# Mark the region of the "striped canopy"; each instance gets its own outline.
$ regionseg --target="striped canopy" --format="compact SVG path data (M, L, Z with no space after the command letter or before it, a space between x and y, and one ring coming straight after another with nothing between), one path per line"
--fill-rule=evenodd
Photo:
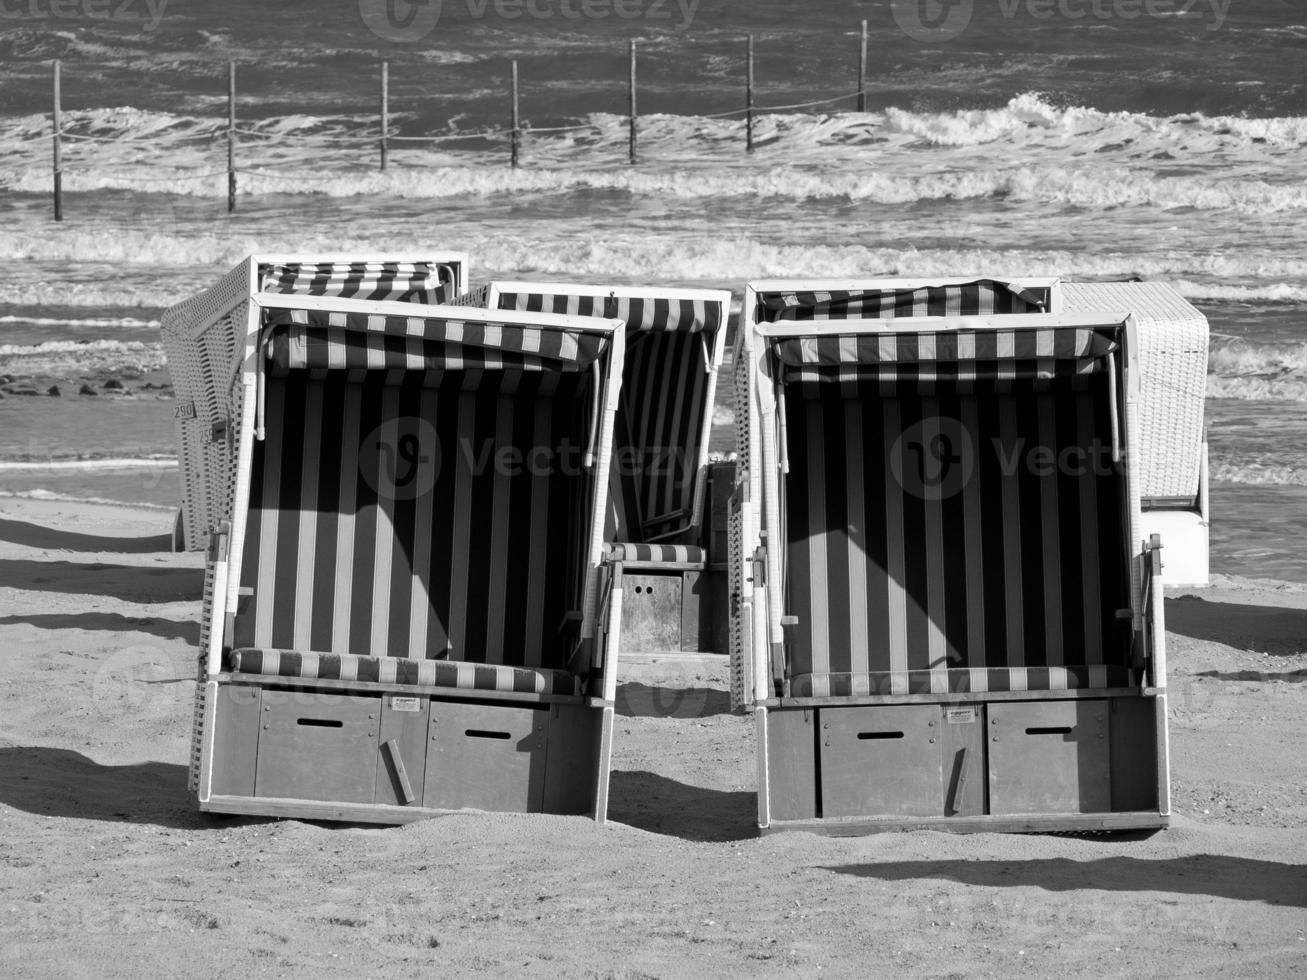
M437 305L449 298L454 286L454 275L450 266L431 262L372 261L368 262L308 263L267 264L259 267L261 291L285 294L321 295L379 301L402 301Z
M700 300L583 295L560 293L520 292L506 292L499 295L499 308L504 310L597 316L624 321L630 330L640 330L690 333L703 332L713 333L722 326L724 310L717 304Z
M587 368L606 350L607 338L597 333L510 324L444 318L287 309L270 311L265 325L270 328L266 348L268 359L279 369L325 369L426 370L510 369L540 371L579 371Z
M783 381L841 381L850 376L888 378L904 373L923 380L930 378L1047 377L1091 373L1099 368L1102 358L1119 348L1112 328L1045 327L1036 329L970 329L924 332L818 336L777 339L773 347Z
M760 296L760 319L764 321L878 319L932 316L1037 313L1047 311L1048 291L1044 288L1020 288L994 279L979 279L968 283L886 289L817 290L768 293Z

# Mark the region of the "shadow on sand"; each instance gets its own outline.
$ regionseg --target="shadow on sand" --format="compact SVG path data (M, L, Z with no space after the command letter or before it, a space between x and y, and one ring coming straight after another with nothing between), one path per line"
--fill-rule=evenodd
M703 687L655 687L636 682L619 683L615 704L616 713L621 716L687 719L729 714L731 710L729 692Z
M143 603L162 603L199 599L203 595L204 571L196 568L158 567L18 559L0 560L0 587L80 595L99 595Z
M1276 655L1295 654L1307 649L1307 609L1207 601L1200 597L1187 595L1166 599L1165 622L1167 631L1196 639L1216 642L1240 649Z
M35 548L69 550L83 552L143 553L172 552L172 534L163 534L147 537L121 537L93 535L47 527L15 519L0 518L0 540Z
M183 766L158 762L149 762L107 767L71 750L43 747L0 747L0 803L40 816L158 825L173 828L191 828L207 826L213 822L196 810L187 795L187 769Z
M611 773L608 819L650 832L696 842L737 841L757 837L756 821L757 799L755 792L728 792L692 786L645 771Z
M1200 854L1168 859L1145 859L1119 856L1083 861L1061 858L1003 861L910 861L828 867L827 871L887 881L934 879L972 886L1040 888L1051 892L1090 889L1117 892L1162 892L1249 901L1292 907L1307 907L1307 867L1239 857Z
M11 615L0 617L0 626L25 624L49 630L70 629L121 632L138 632L148 634L164 640L182 640L192 646L198 645L200 628L198 623L186 623L165 619L125 616L117 613L85 612L84 613Z

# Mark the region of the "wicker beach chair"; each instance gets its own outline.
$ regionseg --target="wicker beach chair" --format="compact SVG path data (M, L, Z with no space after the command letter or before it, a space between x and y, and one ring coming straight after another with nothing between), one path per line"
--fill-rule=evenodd
M234 468L210 543L191 787L202 810L397 824L458 808L605 815L616 662L596 627L611 439L625 343L623 324L601 318L505 313L457 307L258 292L231 297L242 317L214 316L214 328L234 335L205 343L237 352L218 374L227 382L210 397L228 404Z
M255 312L249 301L256 293L335 297L359 300L442 303L464 290L468 273L465 253L443 252L416 255L252 255L243 261L211 288L167 310L162 319L162 336L177 399L176 418L183 497L178 514L175 542L176 550L202 550L208 547L209 537L228 498L232 444L224 391L229 372Z
M746 291L735 362L741 454L740 480L732 505L733 698L756 715L760 828L851 834L916 826L955 830L1077 830L1165 826L1169 811L1165 657L1158 538L1146 537L1141 513L1139 324L1126 312L1051 314L1053 281L948 280L939 282L753 283Z
M712 554L712 540L725 541L724 525L715 535L706 503L710 495L709 439L718 372L724 350L730 307L730 291L678 288L605 286L531 282L490 282L484 304L492 309L613 317L626 323L627 349L616 431L609 509L605 530L607 572L620 605L620 646L627 651L725 651L725 553Z

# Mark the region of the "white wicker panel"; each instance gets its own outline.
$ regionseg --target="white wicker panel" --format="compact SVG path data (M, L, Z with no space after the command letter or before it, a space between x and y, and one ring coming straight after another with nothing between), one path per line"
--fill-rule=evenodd
M219 500L225 496L225 475L214 481L215 474L221 474L226 450L212 446L212 424L225 417L222 392L235 365L234 355L242 345L249 291L249 263L244 261L210 289L165 311L162 320L162 339L179 407L185 410L194 407L194 417L177 419L181 471L183 524L187 549L200 550L207 547L209 533L218 520Z
M742 315L731 367L734 399L737 459L734 491L728 523L728 588L729 646L731 662L731 699L733 710L751 708L755 702L753 664L754 651L746 639L749 634L744 622L746 591L753 586L745 580L745 563L754 552L757 543L745 517L746 508L741 505L745 499L757 499L757 494L750 489L755 483L751 468L752 426L750 415L751 366L747 338L748 325Z
M1132 312L1137 318L1140 383L1138 466L1142 497L1195 497L1198 493L1209 343L1207 319L1169 284L1151 282L1120 282L1112 283L1063 283L1061 313Z

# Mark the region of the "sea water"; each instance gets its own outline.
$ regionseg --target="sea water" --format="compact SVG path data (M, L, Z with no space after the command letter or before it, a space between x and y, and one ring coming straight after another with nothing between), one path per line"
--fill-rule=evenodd
M97 5L31 2L0 15L0 492L175 504L178 493L171 396L157 332L162 309L201 290L250 252L465 249L475 279L494 276L733 287L752 277L972 274L1150 278L1172 283L1208 316L1214 336L1207 406L1211 442L1213 569L1223 574L1307 582L1307 342L1302 311L1307 298L1307 16L1286 0L902 0L898 2L666 1L357 0L114 4L106 20ZM65 221L52 222L50 195L51 59L63 63ZM237 61L239 210L226 214L227 61ZM746 34L755 35L755 103L761 108L830 100L826 105L759 113L749 155L743 118ZM628 40L639 54L639 164L627 163ZM508 167L509 78L517 60L521 82L522 167ZM389 61L391 142L388 170L378 170L379 61ZM860 19L870 26L865 112L854 102ZM729 396L722 386L714 448L730 450Z

